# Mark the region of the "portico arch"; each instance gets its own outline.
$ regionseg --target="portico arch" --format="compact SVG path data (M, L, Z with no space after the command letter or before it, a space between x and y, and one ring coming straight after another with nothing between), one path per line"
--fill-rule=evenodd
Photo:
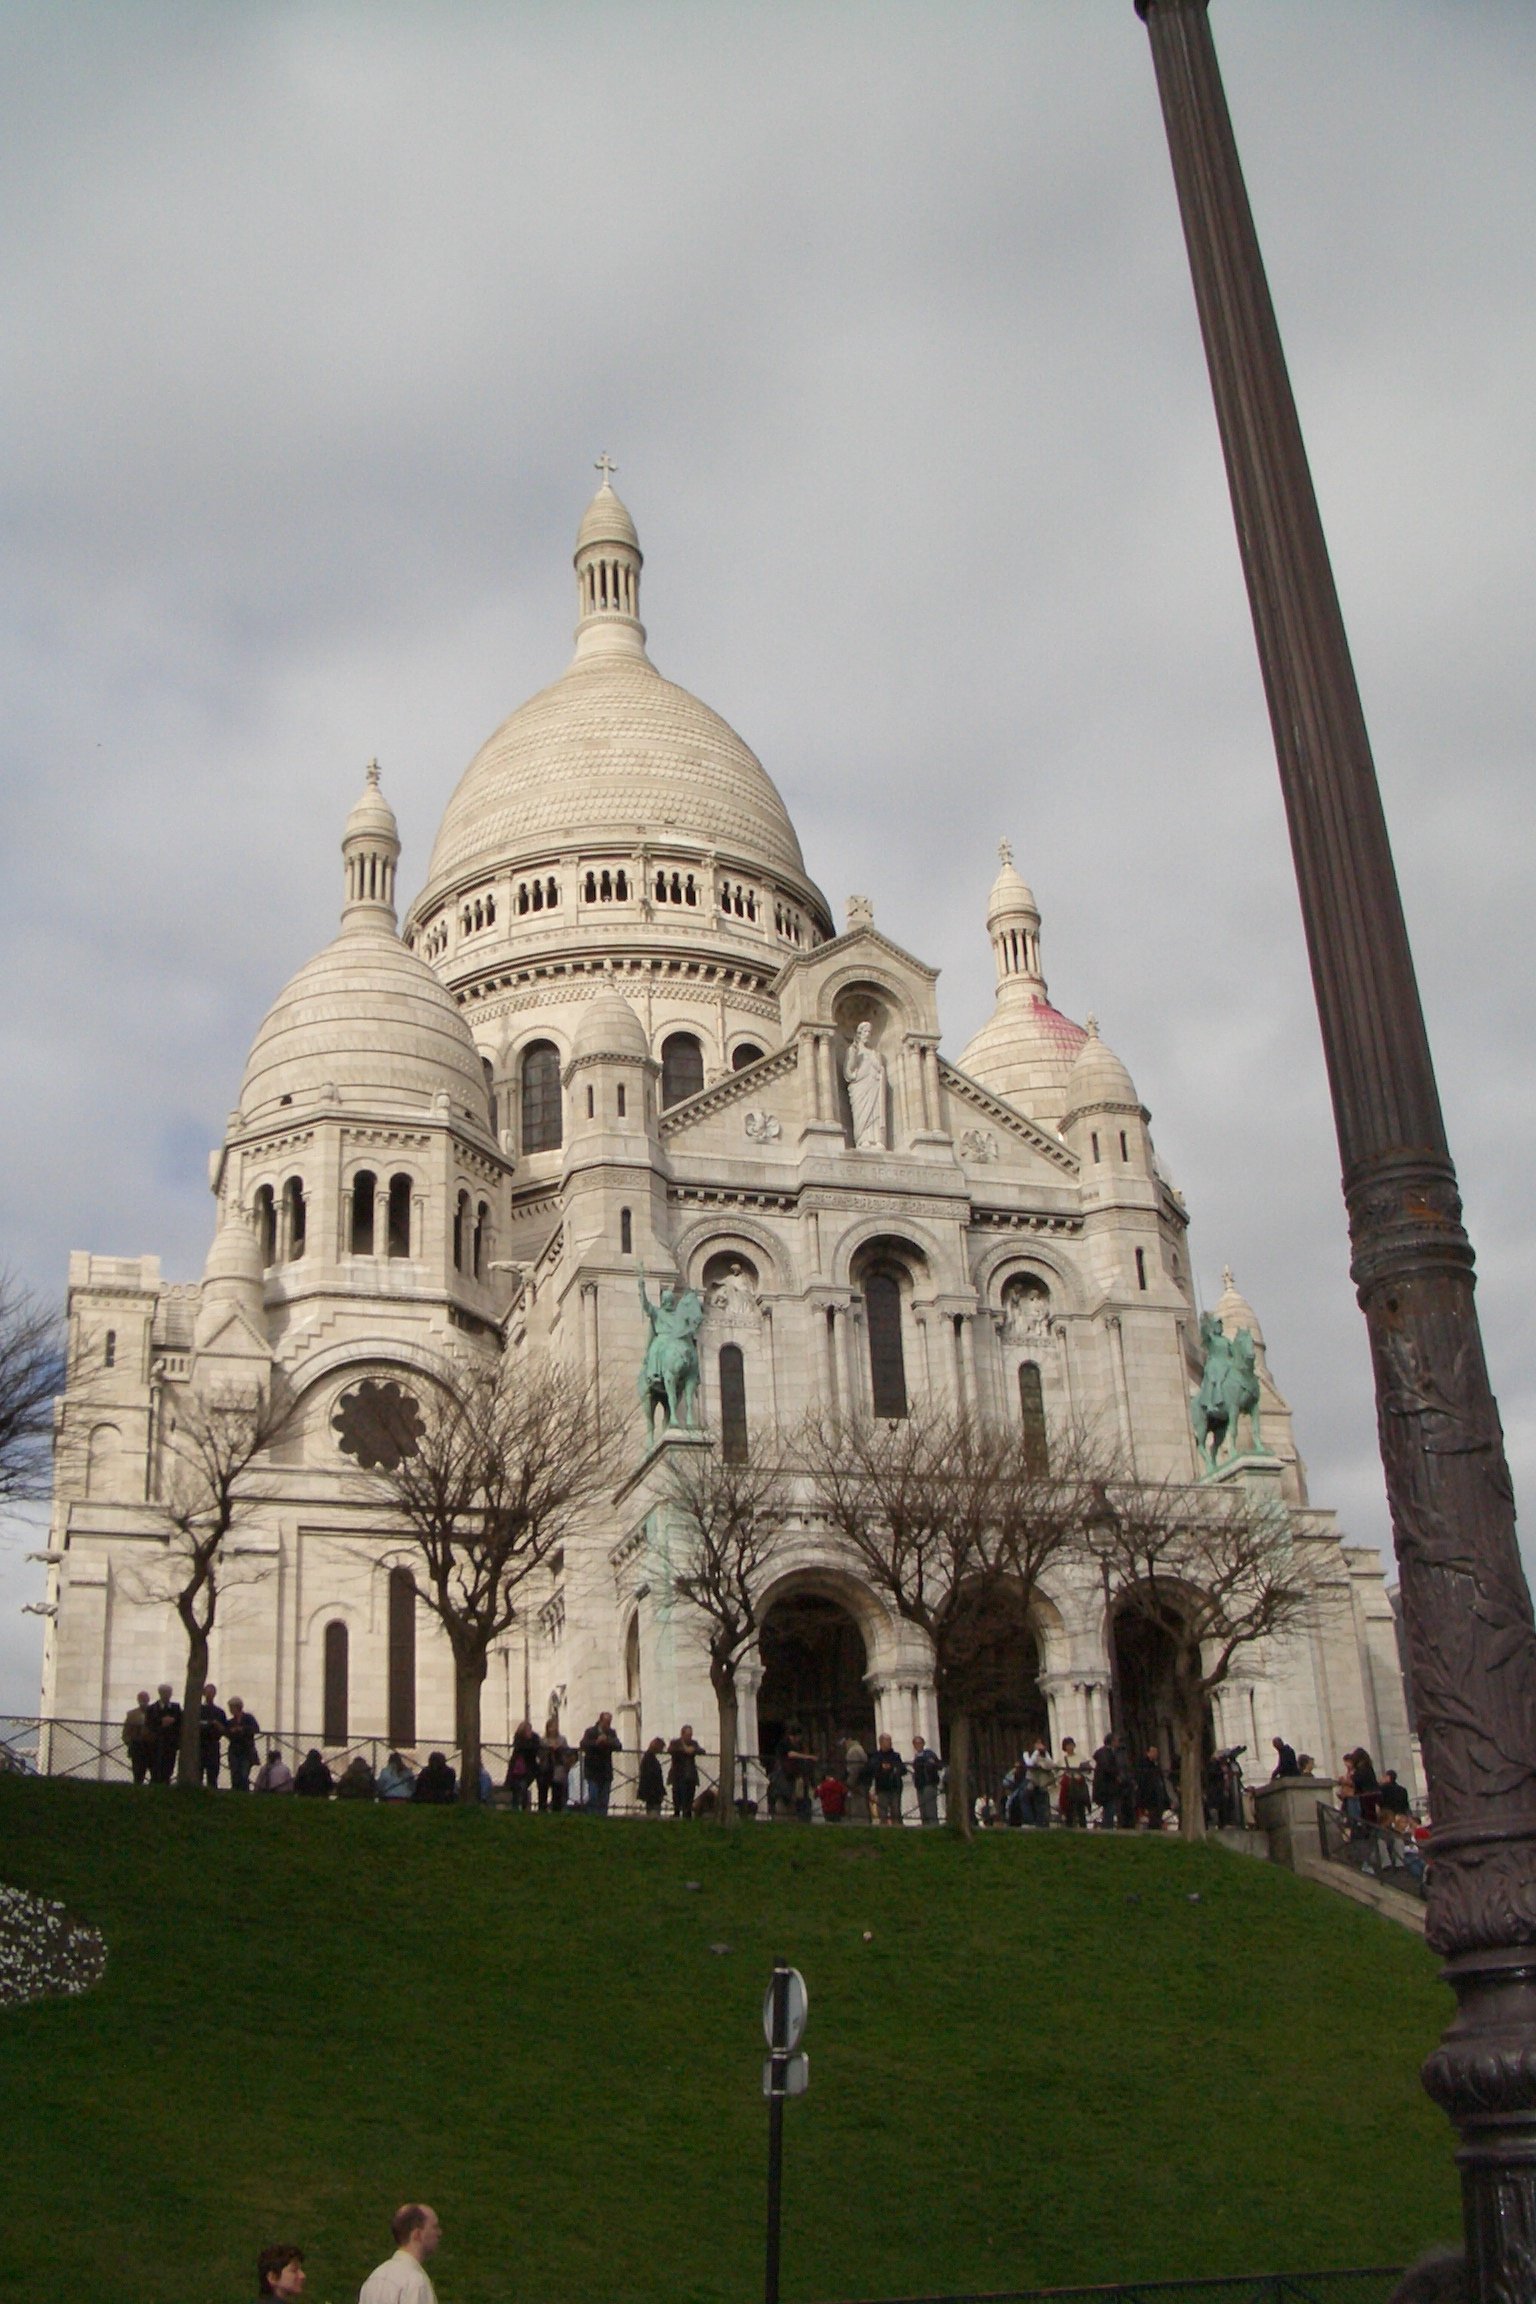
M876 1703L869 1684L878 1660L891 1648L890 1626L871 1593L854 1578L835 1571L808 1569L781 1578L761 1603L759 1649L762 1673L756 1697L759 1752L769 1758L783 1737L793 1732L821 1757L829 1753L840 1737L855 1733L868 1747L876 1727Z

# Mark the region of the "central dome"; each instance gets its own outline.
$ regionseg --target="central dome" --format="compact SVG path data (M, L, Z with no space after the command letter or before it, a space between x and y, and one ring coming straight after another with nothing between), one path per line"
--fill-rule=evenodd
M714 847L802 881L805 873L800 845L777 789L751 750L726 722L691 693L662 677L643 652L579 654L564 676L517 709L480 749L450 800L433 850L428 877L433 890L551 846L668 835Z

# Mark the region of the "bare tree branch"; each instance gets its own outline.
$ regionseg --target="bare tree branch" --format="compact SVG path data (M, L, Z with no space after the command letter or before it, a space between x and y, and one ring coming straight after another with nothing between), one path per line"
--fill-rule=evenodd
M66 1371L60 1315L6 1273L0 1272L0 1505L31 1501L47 1493L54 1401L64 1385Z

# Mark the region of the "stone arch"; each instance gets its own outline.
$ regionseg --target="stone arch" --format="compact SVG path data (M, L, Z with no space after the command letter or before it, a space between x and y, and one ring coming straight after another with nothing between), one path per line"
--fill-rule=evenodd
M92 1427L88 1435L85 1460L85 1496L92 1500L114 1497L119 1485L119 1472L122 1459L120 1426L110 1422L101 1422Z
M929 1029L928 1003L916 998L898 969L875 959L866 951L851 956L843 965L828 972L817 988L815 1019L821 1025L837 1029L839 1007L851 996L865 990L888 1006L900 1033Z
M1032 1276L1041 1279L1051 1292L1053 1312L1086 1310L1083 1287L1077 1268L1057 1247L1043 1242L1015 1237L988 1246L972 1261L972 1279L979 1301L990 1311L1001 1311L1003 1289L1011 1278Z
M379 1383L397 1383L420 1397L425 1387L442 1388L453 1380L450 1365L422 1348L403 1343L391 1345L386 1352L359 1354L355 1341L318 1354L293 1381L297 1405L291 1435L273 1453L273 1462L282 1465L299 1464L322 1452L328 1462L345 1469L348 1460L337 1453L337 1441L330 1422L345 1392L369 1379Z
M676 1260L689 1286L700 1286L705 1267L717 1256L736 1253L757 1267L759 1287L771 1291L794 1290L795 1282L786 1246L762 1222L733 1211L727 1220L716 1217L700 1220L681 1233L676 1245Z
M877 1244L915 1264L914 1281L920 1273L925 1292L935 1286L946 1259L936 1235L926 1226L903 1215L896 1227L889 1214L875 1214L856 1220L833 1242L828 1260L829 1272L834 1284L845 1287L855 1285L854 1269L865 1253Z
M758 1746L765 1767L786 1740L827 1759L841 1736L856 1735L868 1750L874 1741L877 1713L873 1686L877 1646L886 1628L866 1589L842 1573L811 1567L781 1575L760 1603L758 1653L762 1674L757 1691Z
M1179 1765L1176 1713L1171 1694L1173 1636L1138 1610L1127 1594L1115 1594L1103 1623L1107 1655L1112 1642L1120 1700L1120 1727L1133 1760L1155 1741L1170 1781L1176 1783ZM1215 1748L1215 1720L1210 1698L1205 1699L1201 1759L1208 1760ZM1197 1596L1190 1590L1189 1601L1193 1607Z

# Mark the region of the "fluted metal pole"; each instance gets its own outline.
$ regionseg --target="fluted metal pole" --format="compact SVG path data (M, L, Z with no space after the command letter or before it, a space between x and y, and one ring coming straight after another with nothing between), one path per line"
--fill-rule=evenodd
M1443 1955L1460 2007L1423 2077L1458 2128L1472 2294L1483 2304L1536 2300L1536 1630L1516 1542L1513 1494L1475 1310L1472 1248L1464 1230L1374 766L1312 483L1218 68L1205 0L1135 0L1150 37L1281 776L1335 1115L1357 1290L1370 1336L1380 1439L1433 1822L1428 1938Z

